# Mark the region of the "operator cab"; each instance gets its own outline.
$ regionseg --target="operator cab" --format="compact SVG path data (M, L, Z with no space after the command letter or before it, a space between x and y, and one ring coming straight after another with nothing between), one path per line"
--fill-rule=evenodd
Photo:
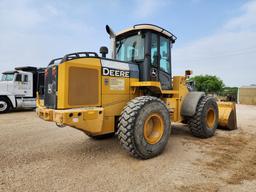
M170 32L162 28L155 25L147 24L139 24L141 25L136 25L119 33L114 36L113 54L113 58L121 61L128 62L137 63L140 69L140 81L160 81L162 89L167 90L172 89L171 61L171 49L173 44L177 38Z
M44 80L44 69L38 69L35 67L26 66L24 67L17 67L14 69L16 70L3 72L1 79L0 86L0 90L5 90L14 94L17 96L24 97L31 97L35 98L36 97L36 93L39 88L40 87L44 86L44 82L41 80ZM40 76L40 83L39 80L39 74Z
M27 75L23 74L18 71L5 71L7 72L3 72L1 79L2 82L21 82L25 80L27 80Z
M15 73L18 73L15 71L7 71L3 73L2 74L1 81L13 81L15 76Z

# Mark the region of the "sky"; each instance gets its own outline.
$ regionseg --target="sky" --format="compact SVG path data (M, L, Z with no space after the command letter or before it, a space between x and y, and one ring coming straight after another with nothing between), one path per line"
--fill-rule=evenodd
M105 30L105 24L110 25L116 32L139 23L149 23L158 25L170 31L178 37L172 49L172 59L173 75L183 75L185 70L191 69L194 75L215 75L223 80L226 86L239 86L256 84L256 0L163 0L159 1L154 0L53 0L0 0L0 73L18 66L32 66L45 67L52 59L63 56L68 53L80 51L93 51L98 52L100 46L111 46L110 40Z

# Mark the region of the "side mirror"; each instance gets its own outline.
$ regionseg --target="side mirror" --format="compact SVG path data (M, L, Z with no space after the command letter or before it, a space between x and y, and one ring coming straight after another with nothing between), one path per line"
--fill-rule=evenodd
M101 53L103 58L106 58L106 56L108 53L108 48L104 46L100 47L99 53L100 52Z

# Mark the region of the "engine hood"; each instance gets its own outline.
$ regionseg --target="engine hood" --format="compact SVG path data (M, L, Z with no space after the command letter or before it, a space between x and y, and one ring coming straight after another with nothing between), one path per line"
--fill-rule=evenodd
M7 95L11 93L8 91L8 82L6 81L0 81L0 95Z

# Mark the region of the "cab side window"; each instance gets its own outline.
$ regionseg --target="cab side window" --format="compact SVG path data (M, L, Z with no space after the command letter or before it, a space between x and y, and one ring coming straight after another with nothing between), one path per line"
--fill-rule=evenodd
M28 82L28 75L24 75L24 79L23 82Z
M151 65L152 65L157 67L158 65L158 35L153 33L152 32L151 43Z
M17 74L15 80L15 81L20 82L22 81L22 75L21 74Z
M160 37L160 69L164 71L165 72L170 74L170 46L169 40L163 37Z

